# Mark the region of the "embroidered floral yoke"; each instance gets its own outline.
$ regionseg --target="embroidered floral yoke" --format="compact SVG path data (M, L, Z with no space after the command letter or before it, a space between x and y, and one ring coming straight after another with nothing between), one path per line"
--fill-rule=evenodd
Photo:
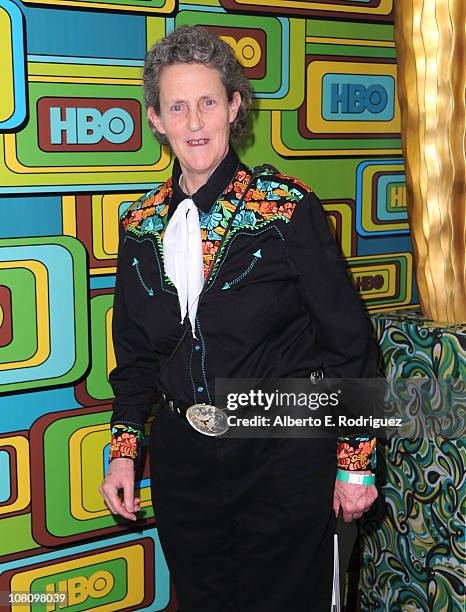
M176 290L164 271L162 242L167 223L180 201L187 197L179 186L180 166L175 160L172 178L135 202L122 217L113 320L113 335L117 366L109 375L115 396L113 405L111 459L118 457L137 458L145 424L157 389L188 404L200 402L215 403L214 390L215 378L307 377L313 369L322 367L329 378L368 378L374 376L376 367L375 347L371 338L369 324L346 271L318 200L309 187L291 177L265 172L256 177L235 218L230 232L221 248L196 318L196 339L188 333L168 368L161 367L183 332ZM192 197L199 211L205 276L210 268L227 225L251 178L251 170L239 162L235 151L231 149L205 185ZM361 437L339 439L337 451L338 467L350 470L370 469L375 466L375 440Z

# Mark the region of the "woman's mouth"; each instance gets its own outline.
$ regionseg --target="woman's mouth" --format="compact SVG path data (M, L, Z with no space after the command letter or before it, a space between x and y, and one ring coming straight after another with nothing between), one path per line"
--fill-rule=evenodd
M187 142L189 146L199 146L206 145L209 141L209 139L191 139L193 140L188 140Z

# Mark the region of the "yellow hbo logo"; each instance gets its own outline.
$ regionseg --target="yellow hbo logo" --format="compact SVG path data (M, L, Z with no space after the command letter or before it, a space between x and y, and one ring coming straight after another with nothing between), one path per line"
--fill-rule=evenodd
M238 61L246 68L251 68L255 66L260 62L262 54L261 46L257 40L249 36L243 37L237 41L233 36L223 35L219 37L229 44L235 53Z
M102 570L94 573L88 576L77 576L59 581L56 585L53 583L46 585L46 593L66 592L68 596L68 602L57 605L60 608L70 607L84 602L90 597L97 599L106 596L112 589L114 585L114 576L108 571ZM47 608L47 612L51 612L57 609L54 604L48 604Z

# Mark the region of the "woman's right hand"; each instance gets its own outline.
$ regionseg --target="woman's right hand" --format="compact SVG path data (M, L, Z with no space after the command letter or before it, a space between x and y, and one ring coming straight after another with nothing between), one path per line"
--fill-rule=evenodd
M134 497L134 463L133 459L127 458L115 458L110 462L108 470L104 480L98 488L112 514L118 514L128 519L135 521L138 519L134 513L140 511L140 499ZM124 501L122 502L118 494L119 489L123 489L124 495Z

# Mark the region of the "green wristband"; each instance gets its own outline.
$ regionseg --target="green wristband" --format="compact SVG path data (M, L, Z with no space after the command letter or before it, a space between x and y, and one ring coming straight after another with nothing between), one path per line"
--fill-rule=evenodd
M345 471L337 468L336 478L341 480L352 484L367 485L374 485L375 481L375 477L373 474L369 475L365 474L361 474L357 472Z

